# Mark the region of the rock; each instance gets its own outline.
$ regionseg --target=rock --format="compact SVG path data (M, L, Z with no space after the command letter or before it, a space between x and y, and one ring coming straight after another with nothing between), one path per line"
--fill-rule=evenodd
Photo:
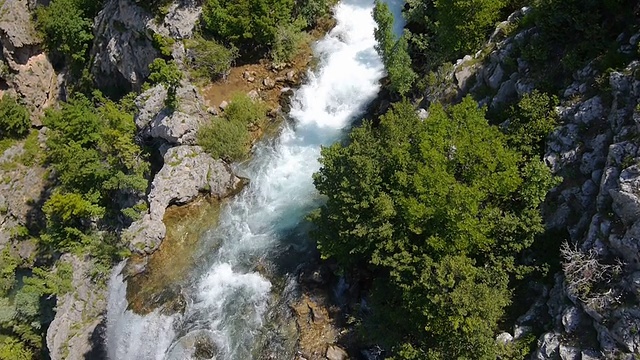
M207 113L208 113L212 115L217 116L219 114L218 110L214 107L208 107L207 109Z
M582 312L578 308L574 306L570 306L563 311L562 318L562 323L566 332L571 333L575 332L581 324L582 320Z
M360 353L363 359L364 360L383 360L385 357L384 350L378 346L374 346L369 348L361 350Z
M149 64L160 55L152 43L152 38L154 23L154 16L131 0L108 0L96 17L94 28L95 40L91 53L93 60L91 70L98 87L112 87L138 90L149 75Z
M618 319L615 324L611 327L611 331L610 333L612 337L616 342L624 347L626 352L635 353L640 352L640 310L637 308L624 308L616 312L613 317Z
M163 139L172 144L195 144L197 131L200 126L208 119L208 115L203 111L204 101L194 86L186 82L176 90L176 94L178 105L178 109L169 109L165 107L167 91L162 85L155 86L139 96L136 101L139 111L135 118L136 125L139 129L143 129L143 136Z
M172 2L167 9L167 13L164 19L163 25L167 29L168 33L167 35L177 39L183 39L192 37L194 28L198 21L202 12L202 3L194 0L185 0Z
M581 360L598 360L604 358L604 355L599 351L594 350L590 349L586 349L586 350L581 351Z
M487 84L491 89L496 90L499 88L502 81L504 77L505 73L501 65L497 64L493 70L493 71L487 80Z
M256 101L260 99L260 96L257 90L254 89L247 93L247 95L252 101Z
M219 106L219 108L223 111L228 107L229 103L226 101L222 101Z
M58 93L58 87L57 76L52 66L44 52L40 54L30 57L25 64L17 65L14 70L18 72L11 78L11 83L15 90L21 97L33 115L32 120L33 124L37 126L42 125L40 119L44 113L44 109L51 105L56 100Z
M133 223L124 235L129 241L131 250L149 254L154 251L164 237L166 231L162 221L166 208L172 204L185 204L197 197L201 193L207 193L218 198L223 198L237 191L242 184L241 179L235 176L229 166L221 160L214 159L198 146L183 146L169 148L164 155L164 165L153 180L148 198L149 204L149 212L140 220Z
M459 89L465 89L469 80L476 72L476 67L462 63L462 65L458 66L454 74Z
M103 315L106 310L106 288L98 286L93 282L91 275L94 264L92 260L88 258L83 259L75 255L65 254L60 258L58 264L68 264L74 270L71 282L71 291L57 298L55 317L47 329L46 341L50 356L52 360L84 360L86 355L92 352L94 345L93 337L95 332L100 332L101 323L104 319Z
M599 96L595 96L579 104L575 112L575 121L580 122L584 124L590 124L594 121L603 118L604 114L604 109L601 98Z
M27 0L6 0L0 6L0 37L2 44L4 57L8 60L20 63L24 63L33 55L39 52L39 46L41 39L32 22L32 14L29 12Z
M275 87L276 83L274 80L268 77L263 80L263 85L264 85L266 89L272 89Z
M327 350L326 352L326 356L327 360L344 360L348 359L348 355L345 350L340 347L336 345L330 345Z
M420 108L417 110L417 114L420 119L423 120L427 119L429 115L429 113L426 109L422 108Z
M42 125L40 121L44 109L57 99L58 89L57 76L47 56L43 53L40 45L42 40L35 28L32 19L32 15L28 9L28 4L26 0L10 0L0 3L0 43L2 47L2 55L4 61L0 60L0 64L4 66L5 62L12 75L0 74L11 91L20 96L31 112L33 124L37 126Z
M491 105L492 108L497 108L503 104L507 103L511 100L517 95L515 87L515 80L511 79L506 81L501 84L497 94L493 99Z
M496 336L496 342L499 344L505 345L513 341L515 339L514 338L510 333L506 332L503 332Z
M542 335L538 341L538 349L534 355L532 359L539 360L544 360L559 359L560 335L553 332L549 332Z
M562 344L559 347L559 355L561 360L581 360L581 354L580 349L575 347Z
M532 326L520 325L516 324L515 326L514 324L514 335L512 339L517 340L533 332L533 328Z
M286 81L292 84L294 84L296 81L296 72L295 70L291 70L286 73Z

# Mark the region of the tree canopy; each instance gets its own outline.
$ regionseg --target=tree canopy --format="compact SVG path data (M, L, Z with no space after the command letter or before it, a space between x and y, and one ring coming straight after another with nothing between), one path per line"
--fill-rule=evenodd
M505 307L509 302L508 279L522 270L515 259L543 229L538 207L554 180L549 171L539 160L525 161L521 155L507 146L506 138L496 127L490 126L484 116L485 112L468 96L459 104L447 109L438 104L431 106L428 118L423 121L416 114L413 106L405 102L398 103L380 119L379 127L368 123L352 132L348 146L337 144L322 150L321 170L313 176L316 187L327 199L326 204L312 217L318 229L315 234L322 256L335 259L347 269L364 266L387 275L389 282L373 295L377 304L383 304L376 312L394 314L384 320L399 329L400 342L409 340L404 347L397 345L416 358L494 358L493 333Z

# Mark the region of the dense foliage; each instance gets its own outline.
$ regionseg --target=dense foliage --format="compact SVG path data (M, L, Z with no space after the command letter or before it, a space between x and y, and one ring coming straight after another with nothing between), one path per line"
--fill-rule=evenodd
M198 132L197 138L200 145L215 158L221 158L229 161L242 159L246 156L249 148L250 136L248 129L253 126L260 126L265 119L266 109L263 103L259 101L254 101L245 94L236 94L232 99L230 103L225 110L221 118L213 118L211 122L201 127Z
M59 185L54 193L42 207L48 219L47 233L41 237L46 244L59 251L70 251L76 248L86 246L96 246L100 248L94 255L104 253L107 257L112 251L101 247L112 245L101 242L91 232L92 227L91 222L110 212L112 216L117 216L119 210L113 200L123 195L132 196L145 191L147 186L145 175L148 170L148 165L144 160L142 151L134 141L135 127L132 116L123 106L114 103L97 94L94 100L96 107L89 99L79 96L62 105L61 109L49 111L46 116L45 123L51 130L47 142L48 150L48 161L56 172Z
M72 65L77 69L82 67L86 59L93 36L92 29L93 19L101 5L102 1L84 0L52 0L47 7L38 7L36 15L36 26L41 31L44 36L45 44L51 54L59 54L63 56L66 62Z
M192 70L192 74L198 78L210 80L216 80L220 78L226 78L232 66L238 55L238 50L234 47L228 48L221 44L213 40L207 40L201 37L195 37L197 38L186 40L185 45L189 52L189 65Z
M31 126L31 121L29 113L25 106L17 102L15 97L8 95L4 95L0 100L0 139L7 138L19 138L27 135Z
M368 124L353 131L347 146L337 144L322 150L322 169L313 177L317 189L327 197L327 202L314 217L318 229L316 235L323 256L335 259L347 269L366 267L384 275L374 295L380 322L397 330L397 337L386 341L397 341L397 356L408 359L495 358L494 331L510 298L508 279L529 269L519 265L517 258L543 229L538 207L554 181L548 169L538 160L525 161L519 153L507 147L507 138L496 128L488 125L483 112L471 98L465 98L462 103L445 110L441 105L432 105L427 120L421 121L409 103L399 103L380 119L380 126L375 128Z
M412 85L416 78L416 74L411 67L411 59L408 52L408 44L407 40L409 33L403 34L397 41L393 33L393 16L386 3L381 2L377 0L373 12L373 17L377 24L374 35L378 43L376 49L382 59L389 76L390 86L391 90L403 96L410 91Z

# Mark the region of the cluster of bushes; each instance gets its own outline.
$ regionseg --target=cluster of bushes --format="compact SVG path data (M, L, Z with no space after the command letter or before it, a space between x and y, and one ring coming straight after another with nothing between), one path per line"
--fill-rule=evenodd
M213 118L211 122L202 126L199 130L197 135L198 143L201 146L215 158L221 158L228 161L239 160L243 158L247 155L249 149L251 137L248 131L248 127L253 126L260 126L265 118L266 108L262 102L254 101L245 94L237 94L232 99L230 103L225 110L222 117Z
M44 341L44 330L41 324L51 322L50 315L43 311L45 303L49 302L44 296L61 295L71 290L71 280L73 269L67 264L59 264L55 271L48 271L37 267L30 270L28 275L16 276L16 270L20 268L27 268L27 264L9 247L5 247L0 256L0 335L0 359L15 360L30 360L35 357L39 358L45 346Z
M64 63L68 64L78 73L85 65L93 36L92 28L93 24L93 19L102 6L102 1L86 0L52 0L48 6L38 7L36 13L36 26L43 35L45 45L50 55L58 56Z
M303 32L306 28L315 24L319 18L326 16L329 12L332 0L318 0L297 2L293 0L243 0L239 1L225 0L205 0L202 17L205 30L210 33L218 40L231 44L238 49L241 56L253 57L270 54L276 63L287 62L294 56L305 39Z

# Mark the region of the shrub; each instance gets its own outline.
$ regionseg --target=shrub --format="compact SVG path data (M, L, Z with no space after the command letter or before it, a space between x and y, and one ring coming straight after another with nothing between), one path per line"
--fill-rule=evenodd
M248 125L252 123L260 123L265 117L266 111L266 107L261 101L254 101L245 94L237 93L232 98L230 103L224 112L224 117L233 122L237 122L244 125Z
M294 0L206 0L203 7L203 17L205 28L219 38L228 40L235 44L252 45L255 52L255 47L266 47L273 43L278 25L291 22L291 16L294 5Z
M238 160L244 157L247 152L249 140L249 134L247 130L246 124L236 121L231 121L220 118L215 118L212 122L201 127L198 132L197 137L198 144L202 147L215 158L220 158L227 161Z
M270 54L274 63L278 65L292 61L295 56L299 53L302 47L308 38L307 34L301 30L304 26L304 22L299 21L289 24L279 25L277 28L273 45Z
M167 96L165 105L171 109L177 108L177 103L176 92L182 78L182 73L175 63L172 61L167 62L163 59L157 57L149 66L150 74L149 79L152 83L161 84L167 88Z
M218 42L211 40L207 40L201 37L196 37L195 39L189 40L185 44L190 53L189 60L189 65L194 75L199 78L214 80L220 78L226 78L232 66L238 55L238 50L234 47L228 48Z
M5 94L0 101L0 139L4 137L20 138L28 134L31 124L30 116L28 111L25 106L22 105L17 102L16 98Z

